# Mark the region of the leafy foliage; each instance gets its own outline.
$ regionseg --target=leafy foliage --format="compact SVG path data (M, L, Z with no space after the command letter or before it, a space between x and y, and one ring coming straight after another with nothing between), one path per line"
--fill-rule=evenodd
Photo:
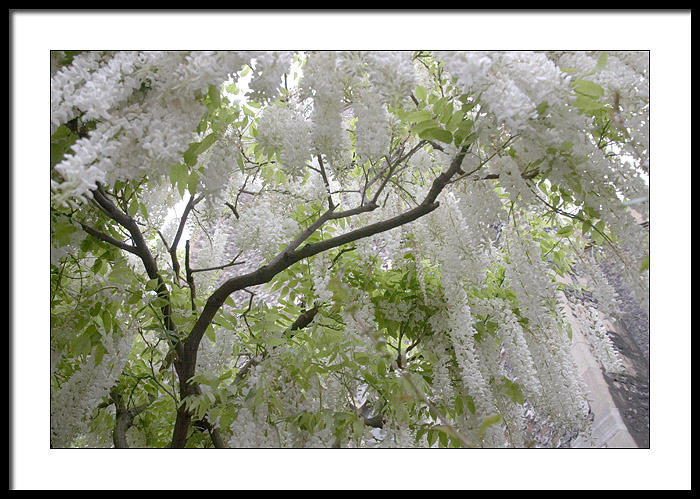
M534 445L527 418L543 421L562 435L586 434L589 425L584 386L572 364L570 330L562 312L561 290L581 287L574 274L597 290L607 290L589 255L616 259L637 297L644 297L649 267L648 234L634 216L648 217L647 178L648 74L626 65L623 53L449 53L413 52L208 53L64 53L52 80L51 203L52 444L58 447L128 445L143 447L187 446L284 447L380 446L482 447ZM630 199L641 199L630 212Z

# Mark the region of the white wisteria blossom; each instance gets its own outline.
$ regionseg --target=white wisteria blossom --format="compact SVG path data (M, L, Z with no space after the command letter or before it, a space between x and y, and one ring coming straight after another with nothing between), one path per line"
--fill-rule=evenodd
M561 447L592 433L590 393L577 364L567 300L580 299L577 320L603 372L618 373L630 363L606 326L636 313L648 330L649 284L649 56L641 51L309 51L111 51L55 52L51 59L51 446L56 447L227 447L254 448Z

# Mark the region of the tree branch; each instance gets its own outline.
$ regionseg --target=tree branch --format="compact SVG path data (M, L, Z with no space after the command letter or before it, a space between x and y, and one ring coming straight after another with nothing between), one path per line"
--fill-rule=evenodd
M188 239L185 246L185 259L186 279L188 286L190 289L190 294L191 308L193 312L196 311L195 299L196 297L196 288L193 276L193 272L190 266L190 240Z
M243 251L242 249L234 258L230 263L218 266L199 269L190 269L191 273L203 272L208 271L221 270L228 267L236 265L240 265L246 263L245 261L237 262L238 256L239 258ZM189 239L186 246L189 247Z
M252 272L227 280L211 294L193 327L183 344L176 367L180 380L182 399L195 389L184 381L194 377L198 348L203 336L227 297L234 292L248 287L266 283L283 270L301 260L335 247L407 224L435 210L440 205L435 201L454 174L461 171L461 164L468 149L468 145L464 145L451 161L449 168L434 180L428 193L420 205L399 215L384 221L369 225L335 237L295 249L333 214L332 209L326 212L269 264L263 266ZM191 415L182 407L177 414L171 447L184 447ZM369 203L343 213L345 217L350 212L368 211L375 208Z
M328 194L327 200L328 198L329 211L335 210L335 205L332 199L330 192L330 187L322 159L321 154L318 154L317 157L319 163L320 169L320 173Z
M232 278L226 281L210 295L205 306L185 342L184 349L184 361L192 371L190 378L193 374L198 346L205 332L219 309L230 294L241 289L269 282L278 273L299 261L327 250L379 233L384 232L413 221L435 210L438 206L436 199L453 175L458 172L467 149L465 145L452 161L449 168L435 179L428 193L420 205L395 217L360 228L338 236L289 251L289 247L269 264L265 265L250 273ZM310 227L290 245L292 249L313 232ZM333 212L327 211L311 226L316 228L329 218ZM369 211L371 205L364 205L343 213Z
M146 409L149 405L155 401L155 396L149 394L149 399L146 403L128 410L124 402L122 395L115 390L110 391L111 402L115 404L116 410L116 415L115 426L113 432L113 442L115 448L129 448L126 433L131 426L135 417Z
M113 245L119 248L134 254L138 255L138 249L134 246L128 244L118 240L111 236L101 232L80 222L79 222L82 228L85 232L102 241Z

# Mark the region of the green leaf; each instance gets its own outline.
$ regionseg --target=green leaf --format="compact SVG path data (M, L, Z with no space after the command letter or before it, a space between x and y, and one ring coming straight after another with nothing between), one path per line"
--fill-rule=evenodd
M590 221L585 219L582 225L582 234L584 235L589 232L592 228L592 225Z
M199 147L200 143L196 142L190 144L190 145L183 155L184 160L186 165L190 166L194 166L196 163L198 155L197 151Z
M211 102L212 107L217 107L220 105L221 101L220 91L218 87L214 85L210 85L208 91L208 95Z
M478 432L478 437L482 440L486 433L486 432L491 425L500 423L502 420L502 414L497 414L492 416L487 417L482 424Z
M642 259L641 270L642 272L649 269L649 255L647 255Z
M173 165L170 169L170 175L171 184L174 188L183 177L186 176L189 170L184 164L180 163Z
M154 291L158 290L159 282L158 278L153 278L155 279L150 279L147 281L145 286L147 290Z
M464 402L462 398L456 396L455 401L455 414L460 415L464 413Z
M576 92L595 98L601 97L604 95L604 91L603 87L593 82L586 80L579 80L575 85Z
M285 184L287 180L287 176L283 170L279 169L274 172L273 179L276 185L283 185Z
M446 433L443 432L445 431L440 431L438 435L439 442L439 446L445 449L448 445L448 437Z
M328 282L327 287L333 294L333 300L340 303L348 303L350 300L350 296L346 285L339 280L335 277L331 277Z
M557 235L564 237L567 236L571 235L574 231L574 226L572 225L568 225L557 230Z
M85 335L81 335L78 340L74 348L75 353L79 355L86 355L90 353L91 349L91 344L89 336Z
M128 207L128 213L132 218L138 211L139 205L138 200L134 198L135 199L132 199Z
M517 404L523 404L525 400L524 396L521 389L520 385L506 378L504 380L504 388L506 393L511 400Z
M469 120L461 121L457 128L454 132L455 143L458 145L465 141L469 137L471 130L473 126L473 122L470 118Z
M139 203L139 211L143 217L144 219L148 219L148 213L147 208L143 203Z
M444 110L446 105L447 105L448 99L447 97L443 97L439 99L433 104L433 112L437 115L441 115Z
M427 91L425 87L418 85L415 90L415 97L420 101L425 101L425 100L427 96Z
M477 103L477 100L469 100L469 96L465 94L464 94L458 98L462 103L462 111L465 113L469 111L475 107Z
M404 117L404 120L410 123L416 123L427 120L432 118L432 113L427 110L419 110L407 113Z
M456 111L450 118L446 123L445 127L448 131L453 132L457 129L463 118L463 114L462 111Z
M98 273L99 273L101 269L103 264L103 260L98 258L99 259L96 259L92 267L92 271L97 274Z
M448 144L452 142L453 138L452 134L448 131L440 128L430 128L419 134L420 139L429 140L436 140Z
M605 67L607 63L608 57L608 56L607 52L602 52L597 61L596 67L597 71Z
M127 301L128 304L133 304L137 303L142 300L142 295L140 291L133 291L135 292L131 292L129 299Z
M52 238L58 242L63 245L68 245L71 239L71 235L77 230L77 227L69 223L63 223L63 216L55 222L52 220L51 222Z
M110 313L106 310L104 310L101 316L105 331L109 331L111 329L112 323L112 319Z
M190 143L190 145L183 155L184 160L186 165L190 166L194 166L196 164L198 156L205 151L216 141L217 137L216 133L213 132L208 135L200 142L196 142Z
M188 191L193 195L196 193L196 188L199 182L199 175L197 172L193 171L190 175L188 179L187 186Z
M89 338L94 335L97 334L99 335L99 331L94 323L91 323L86 329L84 332L84 336L88 338Z
M96 346L95 353L95 366L99 366L101 362L106 351L105 347L100 343Z
M77 135L57 138L55 134L51 139L50 150L50 163L52 166L62 161L64 157L69 151L72 145L77 138ZM62 124L62 128L68 129Z
M268 346L273 347L279 346L285 343L285 339L284 338L270 335L265 338L265 342Z
M447 123L451 118L454 110L454 106L452 102L448 101L444 106L442 111L440 114L439 118L442 123Z
M593 111L604 108L606 106L598 100L582 95L578 95L573 105L583 111Z
M387 367L386 363L383 359L379 359L381 360L378 360L376 366L377 370L377 374L381 377L385 376L387 371Z
M413 132L420 136L425 130L432 128L439 128L439 125L434 119L431 119L420 122L413 126L412 131Z
M436 430L431 429L427 431L427 438L428 444L431 448L437 439L438 435L438 431Z
M216 337L214 329L210 324L205 331L206 335L212 343L214 343L216 339Z
M473 399L470 395L466 395L468 396L465 396L465 402L467 406L467 407L472 414L475 414L475 404Z

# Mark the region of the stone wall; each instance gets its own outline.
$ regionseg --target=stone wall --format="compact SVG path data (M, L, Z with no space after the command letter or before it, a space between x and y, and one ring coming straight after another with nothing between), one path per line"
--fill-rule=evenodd
M588 386L593 420L593 442L581 438L572 442L572 447L586 447L649 448L649 321L647 316L630 297L610 264L602 264L602 269L617 293L620 304L620 317L613 323L607 319L603 320L609 335L624 364L624 369L621 373L611 374L605 372L596 361L591 351L589 342L582 330L582 319L576 315L574 303L590 303L590 297L585 294L566 293L567 313L573 329L574 355L580 373Z

